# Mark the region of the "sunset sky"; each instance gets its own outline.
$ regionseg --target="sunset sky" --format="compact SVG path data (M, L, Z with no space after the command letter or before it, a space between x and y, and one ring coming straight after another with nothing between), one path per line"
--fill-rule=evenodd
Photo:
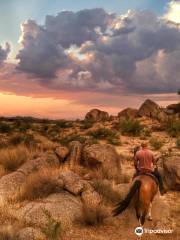
M65 118L69 119L82 118L89 109L98 108L107 111L111 114L116 114L125 107L132 107L137 108L147 97L156 101L162 106L175 102L179 99L176 93L180 86L180 1L152 0L93 0L89 1L83 0L33 0L29 1L19 0L0 0L0 114L6 116L34 116L44 118Z

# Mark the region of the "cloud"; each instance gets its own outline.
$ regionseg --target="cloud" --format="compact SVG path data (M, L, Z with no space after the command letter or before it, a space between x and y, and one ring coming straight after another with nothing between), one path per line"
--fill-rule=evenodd
M72 60L65 51L66 49L70 48L71 45L75 45L79 46L86 41L95 41L100 35L104 33L108 24L113 17L113 15L107 13L102 9L94 9L90 10L83 10L76 13L69 11L65 11L60 13L56 16L51 16L49 14L46 18L45 25L40 27L36 22L32 20L28 20L26 23L22 24L22 35L20 39L22 44L23 48L16 57L19 59L19 63L18 68L21 70L38 75L44 77L54 77L57 70L67 68L73 64Z
M168 5L167 13L165 14L165 18L168 20L178 24L180 24L180 1L178 0L176 1L170 1L170 3Z
M10 51L10 44L8 43L6 43L4 49L0 44L0 64L6 60Z
M47 16L44 25L39 25L34 21L30 20L22 25L22 34L21 38L22 48L17 56L19 60L18 70L29 74L33 77L42 85L52 89L65 89L71 91L89 91L115 93L129 92L134 93L176 92L179 87L180 71L180 28L175 24L169 24L165 18L158 17L153 13L149 11L128 11L127 14L118 16L114 14L107 13L102 9L93 9L89 10L83 10L75 13L68 11L62 12L55 16Z

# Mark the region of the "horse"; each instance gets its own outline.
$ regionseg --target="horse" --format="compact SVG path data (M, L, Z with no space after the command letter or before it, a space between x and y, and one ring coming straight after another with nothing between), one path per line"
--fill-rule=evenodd
M147 214L148 214L148 220L152 221L151 211L152 207L152 203L154 198L158 191L158 185L156 181L154 180L152 176L144 175L140 175L136 177L135 177L133 181L130 189L124 200L118 203L112 213L114 217L115 216L116 216L123 212L129 205L131 201L132 200L133 200L136 213L136 216L140 224L140 227L144 225Z

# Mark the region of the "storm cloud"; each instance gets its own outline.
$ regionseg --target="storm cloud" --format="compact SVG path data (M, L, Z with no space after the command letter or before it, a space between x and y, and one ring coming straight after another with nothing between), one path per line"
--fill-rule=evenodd
M0 64L6 60L7 59L8 55L10 52L10 44L8 43L6 43L4 49L0 44Z
M44 25L39 25L34 21L30 20L22 25L22 34L21 38L22 48L16 57L19 60L18 69L29 74L36 76L41 84L48 86L49 88L74 90L75 89L112 92L121 92L119 91L150 93L163 92L176 92L180 85L180 27L176 24L170 23L164 18L157 17L155 14L149 11L128 11L128 13L120 16L106 12L102 9L93 9L89 10L83 10L75 13L70 11L65 11L60 13L56 16L47 16ZM2 51L0 47L0 60Z

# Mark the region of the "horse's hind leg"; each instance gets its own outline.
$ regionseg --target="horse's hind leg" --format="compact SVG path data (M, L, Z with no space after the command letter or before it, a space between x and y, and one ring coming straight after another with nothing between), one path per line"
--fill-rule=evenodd
M148 220L151 221L152 221L152 202L151 202L149 207L148 216Z

